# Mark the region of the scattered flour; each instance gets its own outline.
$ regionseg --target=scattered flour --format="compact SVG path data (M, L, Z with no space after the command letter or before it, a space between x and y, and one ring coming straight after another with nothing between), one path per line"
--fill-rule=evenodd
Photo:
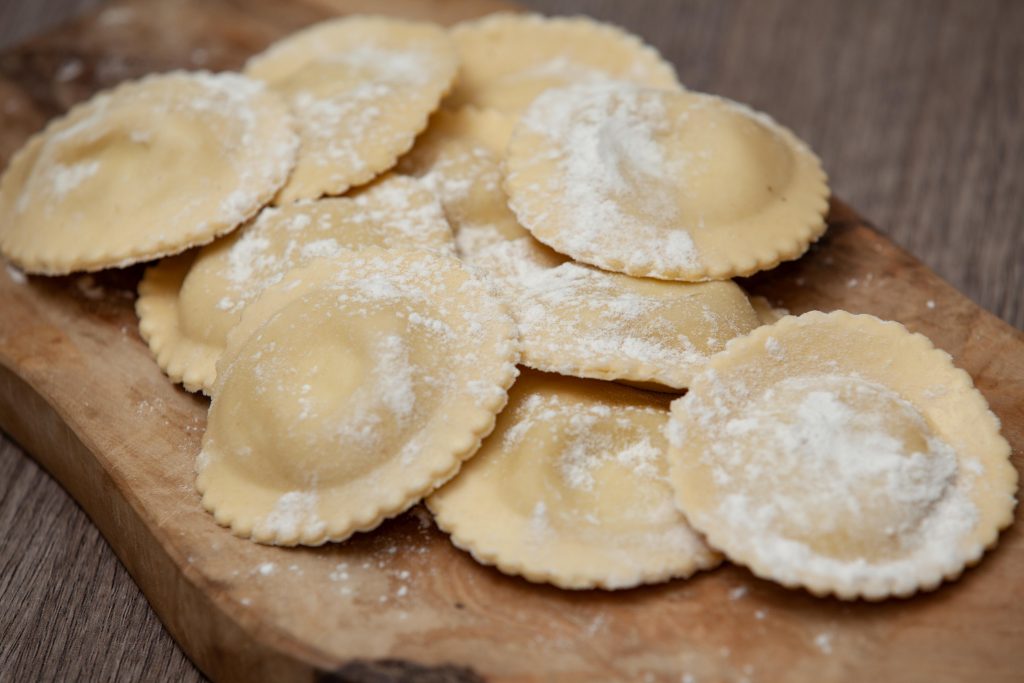
M756 320L744 318L738 289L733 303L721 290L732 285L719 283L653 283L563 260L531 237L500 241L477 251L472 262L497 281L497 289L506 298L520 327L525 364L541 370L601 378L617 377L658 381L666 385L682 387L702 367L709 355L723 349L727 340L750 331Z
M392 150L397 156L411 141L408 126L396 123L396 110L413 117L421 109L424 116L430 111L431 94L440 96L452 68L451 61L431 40L413 40L399 48L380 44L370 35L358 36L337 25L326 24L279 43L250 61L246 71L257 77L276 78L275 64L302 62L310 74L324 73L313 86L295 87L287 91L298 122L303 147L293 181L306 186L301 193L308 193L326 177L330 194L338 194L355 183L369 179L379 168L379 154Z
M734 601L741 599L745 597L748 591L747 586L739 586L734 588L729 591L729 598Z
M378 369L374 389L378 397L391 412L400 419L407 418L412 412L415 405L416 396L413 385L413 368L410 363L409 351L402 336L391 335L384 338L375 355Z
M508 420L500 436L502 457L515 459L523 467L541 467L548 484L529 494L530 515L526 525L536 544L548 544L559 538L574 538L576 543L604 545L610 557L629 566L638 565L637 554L651 549L662 554L669 550L687 558L705 551L703 543L678 514L666 476L664 444L658 441L657 425L665 418L663 406L629 404L613 391L604 399L576 400L574 394L560 391L534 390L513 398L507 410ZM610 509L601 502L613 490L617 500L630 501ZM608 547L610 533L618 539L612 549ZM533 462L542 456L544 463Z
M104 298L105 294L105 289L95 281L94 277L90 275L84 275L75 279L75 285L79 292L86 298L93 301L98 301Z
M290 537L297 536L306 531L314 535L321 532L327 524L317 516L316 508L318 499L317 493L311 492L292 491L281 496L271 513L264 519L264 524L280 537Z
M510 156L508 181L515 187L519 175L554 162L558 168L547 185L531 187L526 194L513 192L510 205L527 228L563 217L569 222L558 234L559 246L569 252L593 255L599 248L610 249L628 265L640 267L651 264L661 269L672 268L698 269L700 257L689 231L695 228L681 223L670 184L683 173L678 160L669 160L657 138L670 133L675 122L671 121L660 97L633 85L614 82L549 90L536 99L521 120L524 127L544 140L552 150L548 156L521 160ZM641 211L626 207L625 202L640 192L644 198ZM624 252L623 243L634 245L632 252Z
M213 252L212 260L204 263L204 267L222 274L224 284L216 283L216 287L227 288L216 302L216 310L235 317L265 289L281 281L288 272L319 258L337 258L345 251L371 246L418 248L450 254L454 249L450 230L437 200L417 180L410 178L394 178L379 183L352 198L339 198L315 202L298 202L283 208L268 208L231 238L227 249Z
M59 67L54 77L55 81L62 83L72 81L84 72L84 64L80 59L72 58Z
M607 71L586 65L563 55L545 61L516 75L517 79L528 80L542 79L547 80L556 79L566 85L587 83L596 84L612 82L613 78Z
M971 531L979 514L966 492L966 477L958 473L957 456L950 446L936 436L914 407L885 386L846 376L791 377L753 396L741 382L723 383L710 371L711 390L690 394L679 404L702 428L710 445L702 457L723 492L714 515L739 534L760 540L751 550L762 564L773 566L780 580L797 581L808 574L831 577L843 585L858 584L872 577L900 582L912 579L921 566L945 567L959 560L958 540ZM852 556L838 556L819 549L816 539L841 531L847 537ZM685 431L669 430L674 443L686 439ZM917 434L924 449L917 452L908 434ZM861 553L869 550L877 559L866 560Z
M350 579L349 566L347 562L343 562L336 565L336 566L329 574L329 579L334 582L346 582Z
M539 501L535 503L531 516L530 523L531 533L536 537L542 538L549 535L552 531L548 520L546 502Z
M95 175L100 167L100 162L96 158L67 166L58 164L52 167L52 190L58 202L89 178Z
M765 349L772 358L781 361L785 360L786 354L781 344L773 337L768 337L765 341Z
M13 265L6 262L5 267L6 273L10 280L16 284L25 284L27 281L27 277L25 273Z

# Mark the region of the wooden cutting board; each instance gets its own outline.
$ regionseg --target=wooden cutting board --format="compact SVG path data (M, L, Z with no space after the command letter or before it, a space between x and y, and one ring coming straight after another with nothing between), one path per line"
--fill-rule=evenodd
M193 461L204 429L207 402L172 386L156 367L138 334L132 299L141 268L90 276L22 279L9 271L0 272L0 423L75 497L101 530L177 641L202 670L216 680L600 681L1020 680L1024 665L1024 525L1004 532L999 547L959 581L928 595L880 604L842 603L776 587L730 565L685 581L619 593L566 592L502 575L457 552L421 508L343 544L313 549L274 549L234 538L203 512L192 486ZM179 67L233 68L273 39L331 14L358 11L386 12L450 22L502 7L491 0L301 0L150 0L132 4L117 3L78 23L0 56L0 164L50 117L97 90L145 73ZM842 308L897 320L929 336L970 372L1002 421L1019 471L1024 463L1024 336L973 304L865 223L854 211L835 200L828 233L805 257L745 283L793 312Z

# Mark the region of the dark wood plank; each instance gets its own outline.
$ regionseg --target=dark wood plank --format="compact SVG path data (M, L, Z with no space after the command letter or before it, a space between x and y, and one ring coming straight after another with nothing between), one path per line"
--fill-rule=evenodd
M6 48L67 21L72 17L83 14L102 4L105 0L6 0L0 4L0 49Z
M124 567L119 563L98 530L68 494L49 475L8 440L0 441L0 528L12 530L0 535L0 664L0 678L17 681L96 680L171 680L184 682L202 680L201 675L167 633Z
M534 0L528 4L544 11L589 13L621 23L650 39L677 63L686 84L744 100L769 112L808 139L823 156L838 191L970 296L1019 326L1024 323L1022 238L1017 224L1024 210L1021 188L1024 171L1024 130L1021 119L1024 20L1020 3L986 0L968 4L922 0L900 3L797 2L793 0L699 2ZM0 481L9 482L0 503L0 525L4 538L0 564L0 604L23 604L27 609L0 611L0 671L24 673L17 678L182 679L198 676L146 607L143 597L76 505L10 443L0 449ZM0 43L19 19L6 21L12 9L22 18L26 4L36 9L35 15L52 18L78 1L63 3L56 13L39 0L0 1ZM72 78L58 90L60 106L82 96ZM30 509L41 526L23 524ZM58 69L68 62L53 62L49 68Z

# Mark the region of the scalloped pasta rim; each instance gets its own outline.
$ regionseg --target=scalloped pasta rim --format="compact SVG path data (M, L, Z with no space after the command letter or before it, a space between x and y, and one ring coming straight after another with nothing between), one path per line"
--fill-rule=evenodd
M454 257L443 257L417 250L387 250L376 247L367 247L350 255L363 260L376 259L389 262L389 267L410 259L435 260L437 265L460 270L464 276L463 284L474 281L479 288L478 294L487 294L485 305L497 312L494 334L505 340L495 349L495 369L488 385L501 390L488 400L463 400L463 415L458 424L460 432L446 446L431 456L431 463L418 480L397 484L372 507L328 520L319 533L311 533L307 527L294 538L284 538L274 533L259 533L256 527L258 520L224 509L227 498L210 489L206 469L197 461L196 489L201 494L203 507L214 516L219 525L228 527L233 534L264 544L292 546L297 545L313 546L345 540L356 533L371 530L387 519L405 511L456 475L464 462L476 453L483 439L493 430L497 415L507 403L507 393L518 375L518 349L516 328L503 302L489 294L485 284L479 281ZM214 403L231 373L229 367L234 357L253 334L281 308L269 300L280 295L285 303L304 293L315 291L327 282L336 263L321 259L298 269L270 289L243 312L242 320L229 334L227 346L218 363L218 378L213 389ZM304 285L302 278L311 273L315 280ZM452 292L452 296L463 300L463 292ZM480 297L476 297L471 305L479 305Z
M670 446L670 480L675 488L677 505L705 537L711 546L723 552L729 560L746 567L757 576L792 589L804 589L818 597L832 596L847 601L857 600L878 601L893 597L903 598L937 589L943 582L957 580L967 568L977 565L986 552L997 545L1000 533L1014 522L1018 475L1009 458L1012 449L1000 432L1000 423L966 371L954 365L952 357L922 334L910 332L902 323L882 320L869 314L855 314L839 310L828 313L813 311L798 316L788 315L775 323L760 327L748 335L729 341L725 350L712 359L709 368L727 361L730 354L759 347L763 350L766 340L805 326L836 321L857 325L871 325L892 343L905 345L911 353L931 356L948 371L949 379L967 392L962 399L976 412L984 427L997 437L999 452L992 455L992 468L985 480L995 486L989 495L1005 495L1008 502L999 513L992 516L984 527L976 528L966 537L975 539L971 547L949 556L950 560L923 567L917 574L897 577L870 577L843 581L798 570L796 578L781 574L772 564L762 561L748 543L738 548L730 542L722 526L709 521L713 515L692 514L678 484L679 450ZM684 397L673 402L671 421L676 421L677 405ZM972 489L972 500L978 500L976 490ZM963 456L957 452L958 464Z
M139 319L140 333L149 346L159 366L173 382L182 384L186 390L210 395L217 375L216 364L223 351L223 347L189 335L182 330L182 312L179 307L181 290L193 266L206 252L201 249L195 249L185 254L167 258L148 268L139 284L135 309ZM384 174L370 184L349 195L297 202L259 213L237 230L243 239L245 231L260 229L267 212L276 211L281 216L293 211L305 216L319 208L355 212L348 203L364 196L372 202L373 190L388 187L401 187L402 183L412 182L418 186L418 181L405 176ZM422 195L434 197L426 188L421 188ZM440 250L449 244L439 241L437 246ZM447 222L440 214L437 221L444 221L447 234ZM350 245L347 249L354 250L365 248ZM345 223L337 225L339 231ZM425 241L427 233L420 235ZM346 220L355 220L343 215Z
M413 148L416 138L427 129L431 117L455 86L459 68L458 53L449 40L447 57L449 63L446 77L421 88L418 96L405 102L407 111L412 110L414 115L407 123L402 140L391 147L372 155L363 150L361 157L363 169L348 172L343 180L331 181L324 172L317 180L300 185L293 184L294 174L273 198L272 203L278 206L299 200L341 195L350 189L364 185L394 166L400 158ZM277 52L291 47L293 43L306 39L320 31L342 25L386 25L437 30L439 36L448 37L443 29L432 23L376 14L356 14L324 20L290 34L249 58L243 68L243 73L249 74L250 69L274 58ZM299 161L303 157L300 148Z
M567 570L547 564L538 564L535 558L517 557L499 544L489 529L474 525L474 520L468 520L450 510L446 511L442 495L431 495L424 501L439 528L448 534L453 545L472 556L480 564L493 567L507 575L521 577L533 583L550 584L565 590L582 590L599 589L612 591L665 582L674 579L686 579L703 570L710 570L721 564L723 556L708 544L702 544L703 551L673 559L667 555L659 556L659 562L640 568L625 569L620 567L611 573L602 566L595 566L588 570L577 568ZM560 546L571 554L573 548L593 548L592 544L582 543L572 539ZM616 391L644 393L635 388L616 387ZM581 383L597 382L589 379L568 378ZM690 527L696 538L702 538L700 532ZM535 371L534 376L543 378L544 373ZM680 523L686 524L685 517L680 513Z
M504 164L505 176L503 186L509 198L509 206L521 224L537 239L551 248L576 260L603 269L639 277L696 282L713 281L748 276L800 257L824 234L828 227L825 217L828 213L830 193L827 176L817 155L791 131L766 114L755 111L745 105L719 96L689 91L685 95L702 97L757 120L782 139L797 161L799 174L793 181L793 186L803 185L803 191L785 201L795 216L788 228L788 233L747 253L714 256L704 252L700 253L701 264L695 267L659 265L653 258L634 258L627 260L615 254L592 249L580 251L567 244L561 234L572 229L562 227L562 222L549 226L547 216L538 217L524 205L524 197L534 191L517 177L515 156L517 147L533 142L534 146L543 146L543 139L520 123L513 132ZM757 216L746 217L743 222L755 223ZM631 85L634 89L655 90ZM523 164L534 163L527 158Z
M616 25L598 21L586 15L556 16L552 17L537 13L496 12L480 18L461 22L454 25L450 31L462 64L459 77L444 106L451 108L480 105L464 91L465 78L463 72L466 64L472 62L464 53L460 38L481 31L489 31L504 24L514 25L517 30L580 32L584 35L591 34L603 40L610 40L626 46L647 62L665 78L665 82L681 90L685 88L680 82L674 65L669 62L654 48L638 36Z
M252 206L239 212L243 217L237 221L212 221L213 227L196 231L186 238L158 240L151 244L131 245L122 252L114 254L96 250L76 258L55 258L46 254L47 249L30 251L19 254L11 253L4 239L4 231L0 230L0 250L7 259L26 273L50 276L57 276L80 272L91 272L111 268L123 268L137 263L174 256L195 247L203 246L231 232L250 218L273 199L286 182L297 158L299 141L294 129L294 119L287 106L276 94L265 88L262 94L267 100L267 109L277 110L268 114L279 118L282 128L291 139L287 162L255 197ZM180 78L190 79L194 75L215 77L219 74L204 70L192 71L175 70L167 72L149 74L139 79L123 82L74 105L61 115L53 118L15 153L0 177L0 203L11 180L12 170L40 147L59 125L93 106L97 98L109 98L119 93L158 81ZM247 78L242 73L231 76Z
M155 265L147 268L139 285L135 308L139 321L140 334L149 347L159 367L173 382L182 384L187 391L209 394L216 377L215 363L222 350L183 334L178 324L178 310L179 292L198 254L195 250L173 257L165 258Z
M621 355L616 358L589 359L579 360L579 356L567 352L555 353L537 350L529 337L521 334L522 365L541 371L556 373L567 376L619 382L637 389L666 393L677 393L685 391L692 379L702 371L712 354L704 355L703 360L677 365L666 366ZM553 356L561 356L563 361L555 361ZM737 287L745 300L746 295ZM747 332L757 328L752 326ZM752 314L758 316L755 309Z

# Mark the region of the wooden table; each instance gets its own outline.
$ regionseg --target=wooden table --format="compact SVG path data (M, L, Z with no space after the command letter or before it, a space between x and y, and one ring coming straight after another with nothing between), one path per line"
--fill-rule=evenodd
M532 0L523 3L549 13L582 12L619 23L644 36L675 62L686 85L739 99L767 111L797 132L822 155L836 192L970 297L1018 327L1024 326L1024 239L1018 223L1024 214L1024 79L1024 3L992 0L963 3L930 1L845 3L839 0L804 3L797 0L709 0L705 2ZM126 572L78 506L16 446L0 435L0 670L19 679L149 679L198 680L202 678L167 635ZM80 7L97 5L96 0L8 0L0 5L0 46Z

